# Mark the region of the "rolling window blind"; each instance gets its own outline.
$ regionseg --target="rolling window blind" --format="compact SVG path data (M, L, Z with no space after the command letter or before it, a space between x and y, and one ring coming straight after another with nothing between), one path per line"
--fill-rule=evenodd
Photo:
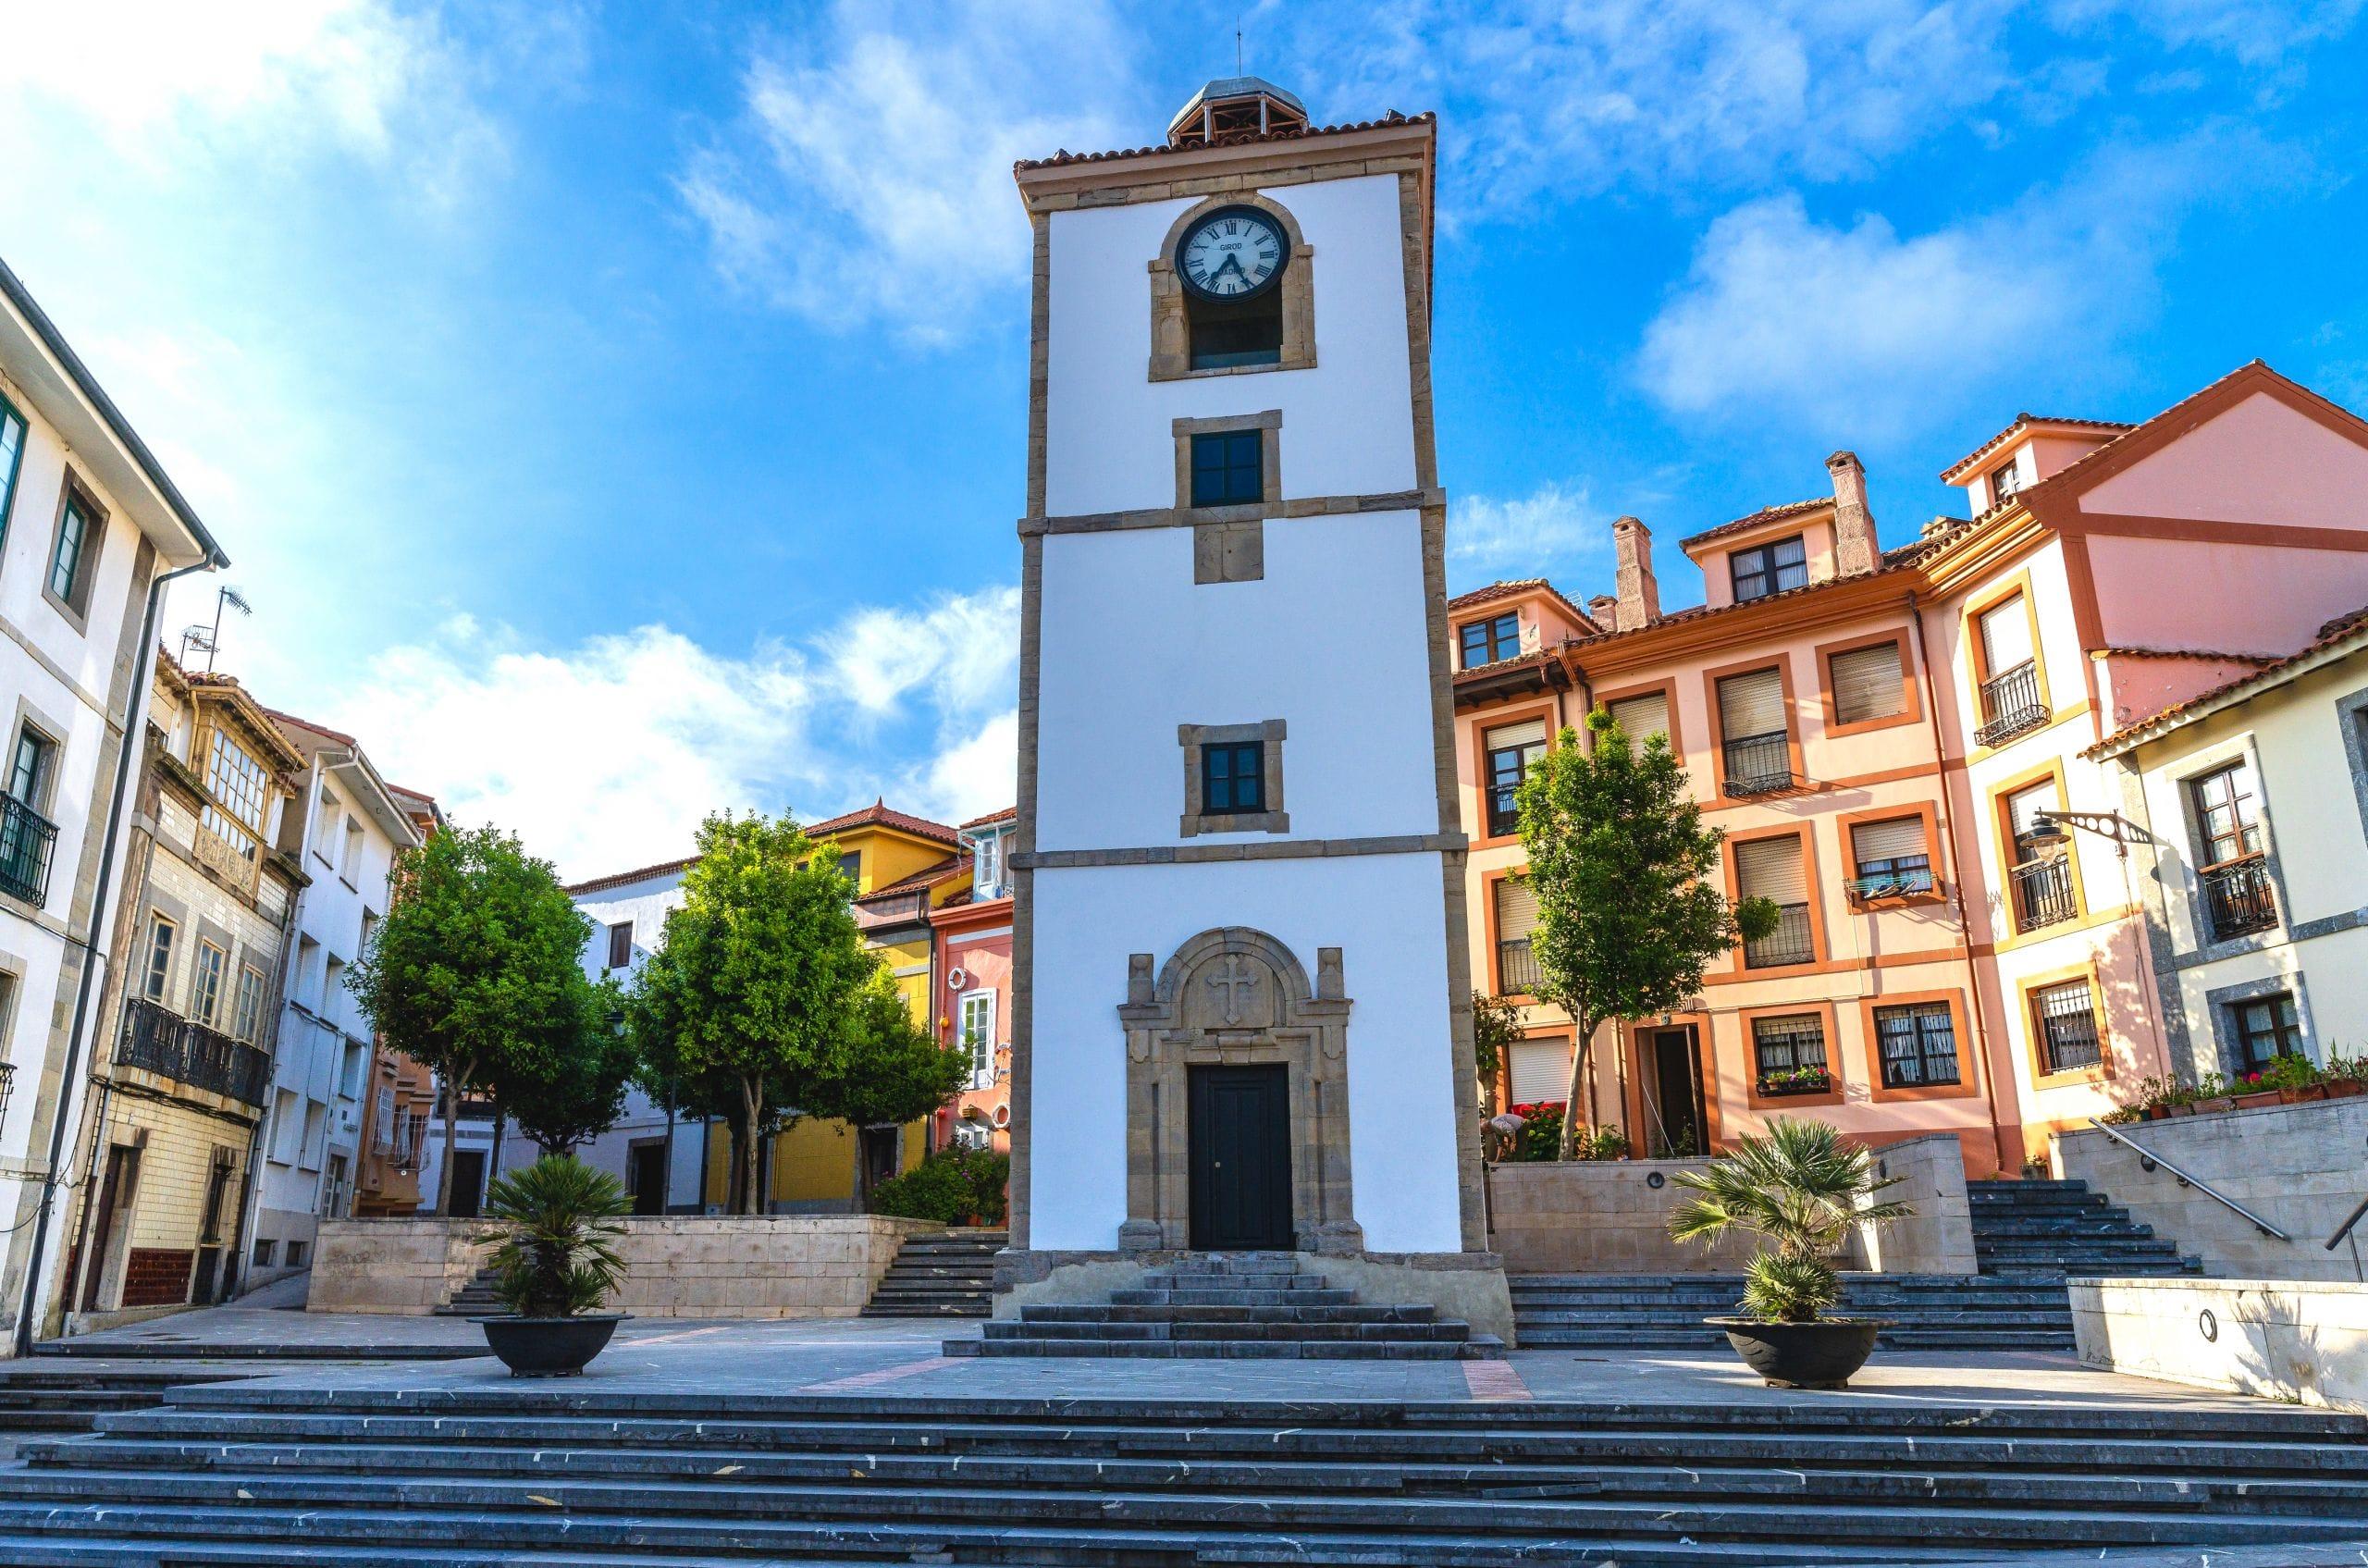
M1609 713L1632 744L1640 744L1654 734L1669 735L1669 716L1666 692L1651 692L1621 699L1609 705Z
M1534 888L1525 882L1508 877L1497 882L1495 893L1498 942L1511 942L1528 938L1537 923L1537 902Z
M1853 723L1894 716L1904 711L1905 698L1903 674L1897 644L1884 644L1834 655L1830 663L1836 721L1841 723Z
M2008 797L2006 804L2010 832L2018 842L2029 832L2035 819L2040 812L2055 809L2057 793L2053 783L2042 783L2017 792Z
M1722 739L1730 743L1745 738L1780 733L1787 730L1781 672L1772 668L1720 679L1719 688Z
M1736 846L1737 881L1743 897L1765 897L1780 905L1799 905L1807 903L1807 887L1801 841L1797 836L1785 836L1747 842Z
M1491 729L1486 732L1485 746L1488 751L1493 752L1519 747L1544 747L1548 741L1548 732L1545 720L1539 719L1522 723Z
M1993 679L2033 660L2029 622L2023 599L2019 594L1980 614L1979 624L1987 677Z
M1514 1042L1510 1051L1510 1092L1513 1105L1567 1101L1572 1047L1567 1040Z
M1861 863L1927 855L1923 823L1919 818L1907 818L1856 825L1852 832L1856 862Z

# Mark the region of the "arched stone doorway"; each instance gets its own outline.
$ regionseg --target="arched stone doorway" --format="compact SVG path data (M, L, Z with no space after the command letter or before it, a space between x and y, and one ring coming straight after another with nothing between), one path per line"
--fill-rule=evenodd
M1119 1007L1128 1051L1128 1217L1120 1231L1120 1248L1130 1253L1188 1249L1191 1244L1191 1078L1195 1068L1281 1067L1287 1077L1290 1211L1295 1250L1346 1256L1363 1250L1351 1193L1346 1027L1351 1005L1344 994L1339 948L1319 948L1315 984L1288 946L1264 932L1242 926L1207 930L1183 944L1154 976L1153 954L1130 955L1127 1002Z

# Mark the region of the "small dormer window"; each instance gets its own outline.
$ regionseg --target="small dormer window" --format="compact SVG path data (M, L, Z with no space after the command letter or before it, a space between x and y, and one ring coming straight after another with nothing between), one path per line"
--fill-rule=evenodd
M1520 622L1517 613L1509 612L1488 619L1466 623L1460 627L1462 667L1472 669L1518 656L1521 651Z
M1807 585L1804 537L1798 535L1755 548L1734 551L1730 556L1734 600L1739 604Z
M2010 458L2007 462L1992 471L1989 476L1991 504L1994 506L2000 504L2019 491L2022 487L2018 461Z
M974 891L982 895L993 896L1000 894L1001 875L1001 834L990 833L980 836L974 843Z

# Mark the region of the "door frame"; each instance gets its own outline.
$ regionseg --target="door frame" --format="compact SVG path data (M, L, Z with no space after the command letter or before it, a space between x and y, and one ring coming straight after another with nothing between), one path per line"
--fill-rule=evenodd
M1625 1026L1622 1055L1630 1070L1623 1098L1632 1119L1629 1124L1638 1157L1644 1157L1657 1129L1646 1095L1646 1072L1656 1069L1649 1037L1662 1031L1687 1030L1693 1041L1698 1117L1704 1143L1701 1155L1715 1155L1721 1142L1721 1133L1716 1036L1707 1013L1674 1013Z

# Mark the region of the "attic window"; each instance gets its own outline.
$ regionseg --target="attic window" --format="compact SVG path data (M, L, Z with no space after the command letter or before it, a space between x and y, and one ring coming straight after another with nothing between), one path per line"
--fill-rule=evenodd
M2010 459L1989 474L1989 484L1992 506L2000 504L2019 491L2022 487L2018 460Z
M1734 551L1730 555L1734 601L1741 603L1806 586L1807 580L1804 538L1799 535L1751 549Z

